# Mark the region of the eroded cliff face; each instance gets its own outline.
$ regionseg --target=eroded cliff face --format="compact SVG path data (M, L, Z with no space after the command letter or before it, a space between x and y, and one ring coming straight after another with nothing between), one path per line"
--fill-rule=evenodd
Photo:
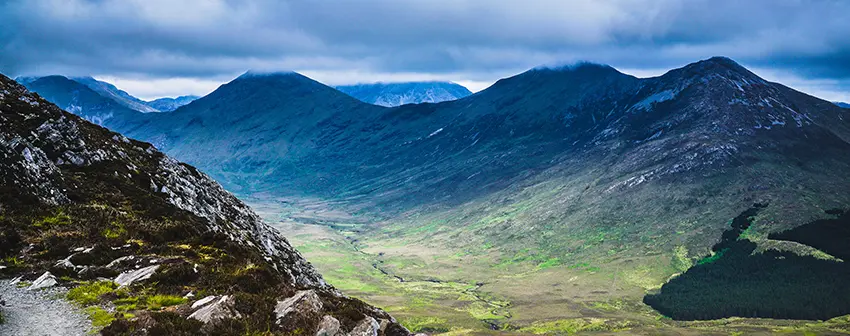
M90 311L104 334L244 334L248 333L344 335L402 335L409 334L391 316L356 299L347 298L325 282L319 274L289 243L241 202L206 175L157 151L153 146L116 134L57 108L6 77L0 75L0 253L3 259L0 276L12 278L34 290L55 285L71 287L68 298Z

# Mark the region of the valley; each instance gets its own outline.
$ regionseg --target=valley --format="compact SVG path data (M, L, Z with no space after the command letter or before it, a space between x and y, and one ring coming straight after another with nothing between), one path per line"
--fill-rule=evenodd
M844 316L822 322L749 318L724 318L705 321L677 321L664 316L642 302L645 293L656 291L671 277L699 263L680 248L666 253L608 253L584 256L586 262L567 257L562 261L537 261L532 257L518 258L491 247L476 248L442 239L417 239L423 230L406 234L386 223L377 223L334 209L334 202L300 198L274 198L266 196L242 196L267 222L283 233L324 275L328 282L347 294L357 297L386 310L412 331L452 335L527 335L538 334L609 333L683 335L727 335L731 334L770 335L779 332L790 335L842 333L850 332L850 317ZM778 241L757 239L760 247L776 245ZM797 253L806 253L804 249L798 248Z
M850 125L839 106L763 79L729 58L715 56L651 78L635 78L606 65L583 62L568 66L535 68L499 81L485 90L458 100L387 107L370 105L296 72L247 72L205 96L167 113L132 112L61 76L31 81L31 88L62 104L91 102L76 112L123 134L146 141L170 155L194 165L239 196L307 258L334 288L387 311L412 332L439 334L540 334L613 333L686 335L847 333L848 319L842 288L829 279L844 279L844 261L829 253L842 253L841 239L823 241L818 235L843 231L841 225L803 225L830 221L849 204ZM738 268L756 268L776 277L761 278ZM768 295L778 310L761 310L758 306ZM825 290L807 296L807 282ZM777 234L798 237L779 240ZM771 296L777 290L789 295Z
M849 0L525 0L424 0L298 1L252 0L0 0L0 336L507 336L637 335L644 336L850 336L850 46Z

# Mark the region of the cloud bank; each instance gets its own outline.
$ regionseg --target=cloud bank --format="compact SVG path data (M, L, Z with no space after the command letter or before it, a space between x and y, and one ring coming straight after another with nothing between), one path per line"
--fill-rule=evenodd
M400 79L441 79L485 84L542 64L558 64L587 60L641 73L653 73L716 55L725 55L755 69L762 69L801 85L801 89L850 98L850 48L850 1L751 0L747 1L719 0L535 0L513 1L464 0L371 0L367 1L293 0L208 0L188 1L166 0L7 0L0 3L0 71L10 76L47 74L96 75L128 81L179 79L218 84L248 70L296 70L331 84Z

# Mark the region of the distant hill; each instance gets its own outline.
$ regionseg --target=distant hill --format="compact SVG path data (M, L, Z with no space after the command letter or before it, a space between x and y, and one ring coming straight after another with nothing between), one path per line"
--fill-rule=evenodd
M405 83L383 83L336 86L337 89L364 102L377 105L390 107L408 104L421 103L435 103L459 99L473 94L468 89L460 85L449 82L407 82Z
M71 79L81 83L87 86L96 92L106 97L114 100L124 106L134 110L147 113L152 112L160 112L160 110L148 105L148 103L131 95L124 91L119 89L112 84L89 77L72 77Z
M174 98L161 98L146 102L147 105L161 112L169 112L174 110L182 106L190 103L200 97L192 95L188 95L186 96L181 96Z
M850 104L842 102L835 102L835 104L843 108L850 108Z

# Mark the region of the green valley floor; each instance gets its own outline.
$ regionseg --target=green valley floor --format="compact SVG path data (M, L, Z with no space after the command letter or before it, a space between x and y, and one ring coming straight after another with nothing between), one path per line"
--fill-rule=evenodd
M660 314L642 302L645 294L656 290L671 277L688 268L694 261L686 258L687 251L677 250L667 253L603 253L578 260L571 258L540 260L517 253L506 255L496 246L459 249L449 246L464 246L439 239L430 240L412 239L410 235L397 235L391 223L376 223L334 210L327 203L313 199L276 199L243 197L263 218L274 225L324 276L326 280L344 293L385 309L412 331L448 335L487 335L506 334L519 335L626 334L649 335L809 335L850 334L850 315L823 321L807 321L737 318L689 322L675 321ZM419 230L430 231L427 221L423 220Z

